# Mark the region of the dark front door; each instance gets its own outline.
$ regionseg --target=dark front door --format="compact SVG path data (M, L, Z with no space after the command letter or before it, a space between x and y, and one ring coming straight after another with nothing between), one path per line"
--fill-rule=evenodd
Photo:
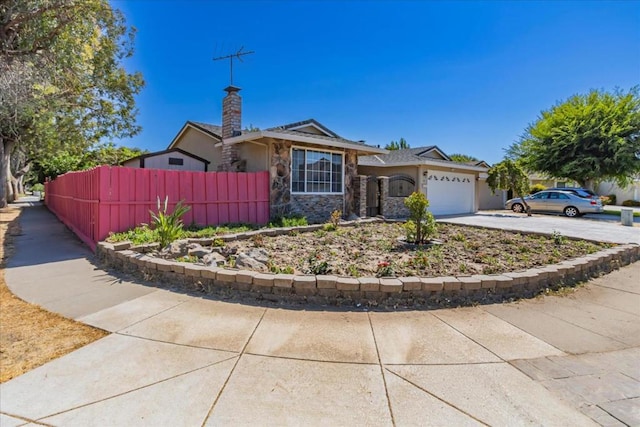
M368 217L375 217L380 213L379 208L379 194L378 181L377 177L372 175L367 178L367 182L366 213Z

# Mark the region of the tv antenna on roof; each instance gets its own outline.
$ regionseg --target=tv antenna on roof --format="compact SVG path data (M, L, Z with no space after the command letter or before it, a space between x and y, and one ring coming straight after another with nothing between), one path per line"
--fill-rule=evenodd
M224 56L216 57L213 58L214 61L228 59L230 60L230 84L232 87L233 83L233 59L236 58L241 62L243 62L242 60L242 56L252 54L256 52L252 51L249 51L243 52L244 47L240 47L240 48L236 53Z

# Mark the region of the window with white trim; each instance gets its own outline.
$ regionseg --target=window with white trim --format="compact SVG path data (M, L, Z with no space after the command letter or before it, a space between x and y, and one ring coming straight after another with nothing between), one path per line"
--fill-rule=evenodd
M292 193L343 193L343 154L334 152L313 150L300 148L292 148L292 162L291 189Z

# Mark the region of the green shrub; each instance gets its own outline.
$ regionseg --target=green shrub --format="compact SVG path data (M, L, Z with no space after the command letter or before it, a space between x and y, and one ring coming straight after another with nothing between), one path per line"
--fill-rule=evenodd
M151 229L146 225L144 225L124 232L114 233L110 233L108 239L107 237L107 242L113 243L117 242L128 241L135 245L145 244L154 242L158 241L158 235L156 230Z
M32 191L37 192L35 191L42 192L46 189L42 183L35 183L31 188Z
M378 264L376 272L376 277L384 277L395 276L395 267L392 262L386 261L382 261L378 263Z
M328 231L334 231L338 228L340 221L342 217L342 211L340 210L334 210L331 214L329 220L329 222L322 228Z
M173 213L168 214L168 196L167 196L162 207L158 196L157 205L158 212L149 211L152 219L152 224L154 229L157 233L161 249L165 247L182 235L183 231L183 223L181 218L191 207L182 204L182 201L178 202L175 207Z
M435 234L437 230L435 219L431 213L426 210L429 205L429 203L425 195L419 192L414 192L404 200L404 204L409 209L410 215L410 219L405 225L405 230L408 241L419 244L424 243L427 239Z
M609 203L607 204L616 205L617 199L617 198L616 194L611 194L607 196L609 200Z
M307 258L308 267L305 272L308 274L321 275L328 274L331 270L326 260L322 260L319 254L313 253Z
M546 190L547 188L547 187L541 184L535 184L531 186L530 187L529 192L530 194L534 194L540 191Z
M640 207L640 201L630 200L625 200L624 202L623 200L622 206L629 207Z
M284 216L276 218L276 219L268 224L268 228L291 227L300 226L304 226L308 225L307 218L302 216L296 215L290 216Z

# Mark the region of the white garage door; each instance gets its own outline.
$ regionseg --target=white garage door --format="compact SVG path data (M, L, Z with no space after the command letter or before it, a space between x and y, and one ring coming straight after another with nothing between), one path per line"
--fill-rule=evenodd
M429 210L435 215L446 215L470 213L474 213L475 197L475 175L446 172L433 171L429 171L427 179L427 195L430 205Z

